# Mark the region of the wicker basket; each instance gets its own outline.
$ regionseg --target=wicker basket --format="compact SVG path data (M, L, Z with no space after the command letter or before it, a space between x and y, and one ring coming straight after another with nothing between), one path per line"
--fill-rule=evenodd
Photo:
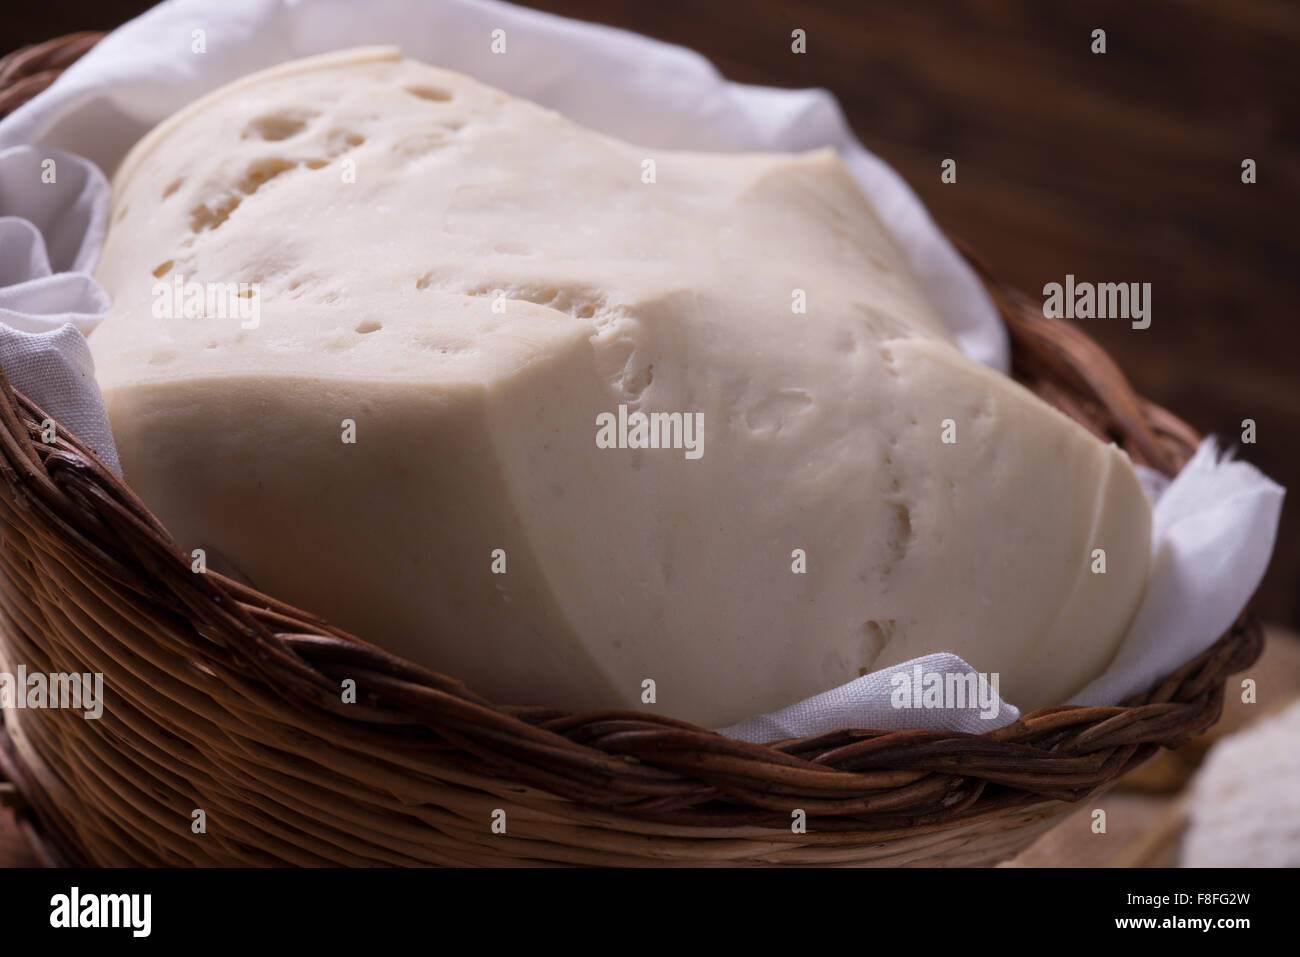
M1257 623L1245 615L1213 647L1122 707L1048 707L980 736L949 732L848 730L763 746L734 741L672 718L616 711L586 713L493 704L454 680L402 661L314 617L214 573L199 576L142 502L78 439L61 428L53 445L40 442L42 414L0 374L0 635L4 659L36 671L103 671L108 698L102 720L53 709L1 712L0 769L34 843L48 861L98 865L413 865L986 864L1012 856L1088 796L1095 795L1162 747L1176 747L1218 720L1226 677L1255 661L1263 640ZM1037 304L1004 289L976 262L1011 331L1017 376L1050 402L1139 461L1172 475L1190 456L1198 437L1175 417L1136 396L1112 362L1077 327L1043 317ZM85 33L29 48L0 62L0 114L35 94L96 40ZM339 702L344 677L358 681L359 703ZM806 812L806 834L791 828L793 809ZM194 810L206 813L206 834L192 832ZM492 831L495 809L506 811L506 833Z

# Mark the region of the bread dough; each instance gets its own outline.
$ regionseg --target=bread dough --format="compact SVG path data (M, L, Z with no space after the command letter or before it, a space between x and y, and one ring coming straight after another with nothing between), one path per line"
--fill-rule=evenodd
M999 678L1002 695L1023 709L1061 702L1100 673L1112 658L1145 587L1151 512L1129 460L1008 379L961 354L897 247L835 153L712 155L638 148L585 129L541 107L385 49L362 49L295 62L233 82L167 120L137 144L115 175L112 224L96 275L114 304L90 341L126 478L187 551L202 547L230 562L260 588L504 703L648 709L711 726L729 725L926 652L950 651ZM598 448L598 416L626 410L703 415L703 455L690 459L681 448ZM255 283L259 319L155 317L156 283ZM1106 573L1092 572L1093 549L1105 549Z

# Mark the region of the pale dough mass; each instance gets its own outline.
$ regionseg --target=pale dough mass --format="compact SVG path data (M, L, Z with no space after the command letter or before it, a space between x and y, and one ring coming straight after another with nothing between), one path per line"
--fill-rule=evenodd
M90 340L126 477L186 550L205 547L264 590L504 703L648 709L715 727L778 708L886 665L945 649L1000 677L1002 694L1023 709L1063 702L1109 663L1145 588L1151 511L1129 461L1010 380L962 355L880 221L834 153L715 155L649 150L611 139L462 76L369 48L296 62L231 83L167 120L137 145L115 175L112 224L97 275L115 305ZM596 417L619 408L703 414L704 456L691 461L678 449L598 449ZM184 281L260 284L256 329L233 318L155 318L154 285ZM493 550L505 550L506 574L493 574ZM644 680L655 681L656 704L642 704ZM1106 573L1091 571L1096 548L1105 549ZM355 444L342 441L345 419L355 422ZM950 418L957 442L940 441Z

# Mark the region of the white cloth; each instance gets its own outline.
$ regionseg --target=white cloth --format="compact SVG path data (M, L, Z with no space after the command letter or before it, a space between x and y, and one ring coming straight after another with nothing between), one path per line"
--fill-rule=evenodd
M121 471L100 392L94 378L92 357L83 333L91 330L110 303L88 272L97 259L107 217L108 187L101 170L81 157L50 149L17 146L0 151L0 365L11 384L38 405L54 421L88 443L112 470Z
M895 235L966 354L1005 372L1009 368L1007 334L983 288L899 175L855 140L834 98L824 90L782 90L729 83L698 53L636 35L488 0L371 0L362 6L347 0L178 0L160 5L111 34L40 95L0 123L0 151L35 143L63 169L67 150L112 170L139 136L187 102L248 72L289 59L360 45L398 44L409 56L456 70L559 111L590 128L652 147L721 151L796 150L833 145ZM1212 643L1256 586L1272 548L1283 491L1248 465L1222 465L1209 451L1162 513L1157 505L1156 578L1116 667L1084 693L1118 700L1125 688L1142 687ZM0 331L0 361L12 382L109 458L112 443L84 348L65 326L48 331L60 318L86 333L104 307L102 293L82 271L94 263L105 226L103 178L88 173L75 195L36 189L29 152L5 160L20 172L17 187L0 186L0 215L22 221L0 235L0 294L25 285L21 309L0 316L0 323L38 337L47 359L33 368L24 357L32 341ZM881 678L871 675L777 713L741 723L727 732L754 740L815 733L846 726L898 727L899 710L881 699ZM909 726L969 728L969 713L905 709ZM982 731L1015 719L1008 704L995 720L976 719ZM493 31L504 30L506 53L492 54ZM1179 614L1183 598L1195 598L1196 615ZM61 371L48 365L61 349L68 349ZM946 668L970 671L964 662L946 655Z
M1145 480L1144 486L1159 493L1153 510L1152 563L1148 586L1121 648L1107 671L1068 702L1085 705L1113 704L1149 687L1210 645L1230 627L1259 584L1267 567L1277 530L1284 490L1248 464L1222 456L1213 438L1204 440L1191 460L1171 482Z
M991 681L975 672L963 659L950 653L935 653L871 673L771 714L754 717L719 731L723 735L755 743L807 736L847 728L886 730L922 729L947 730L978 734L1011 724L1021 716L1017 708L1001 699ZM956 686L974 674L978 690L973 695L963 687L963 698L955 697ZM927 702L926 687L935 688L934 700Z

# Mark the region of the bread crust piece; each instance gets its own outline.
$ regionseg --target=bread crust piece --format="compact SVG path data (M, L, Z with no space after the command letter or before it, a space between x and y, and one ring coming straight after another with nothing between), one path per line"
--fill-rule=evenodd
M115 306L90 340L126 476L186 549L207 546L228 557L261 588L502 701L579 707L647 707L715 727L778 708L909 656L947 649L1000 676L1003 695L1022 708L1062 701L1108 664L1143 592L1149 551L1150 510L1128 460L1012 382L961 355L890 237L833 152L721 156L649 150L612 140L456 74L367 49L303 61L237 81L164 122L130 153L115 177L113 223L97 273ZM260 324L152 317L153 286L179 272L190 282L259 283ZM596 421L620 409L703 415L704 450L599 448ZM1107 574L1087 570L1094 546L1107 549ZM641 702L645 679L656 681L656 703ZM494 550L506 553L506 574L493 573ZM956 444L943 442L943 421L956 424ZM355 443L341 440L343 419L354 423Z

